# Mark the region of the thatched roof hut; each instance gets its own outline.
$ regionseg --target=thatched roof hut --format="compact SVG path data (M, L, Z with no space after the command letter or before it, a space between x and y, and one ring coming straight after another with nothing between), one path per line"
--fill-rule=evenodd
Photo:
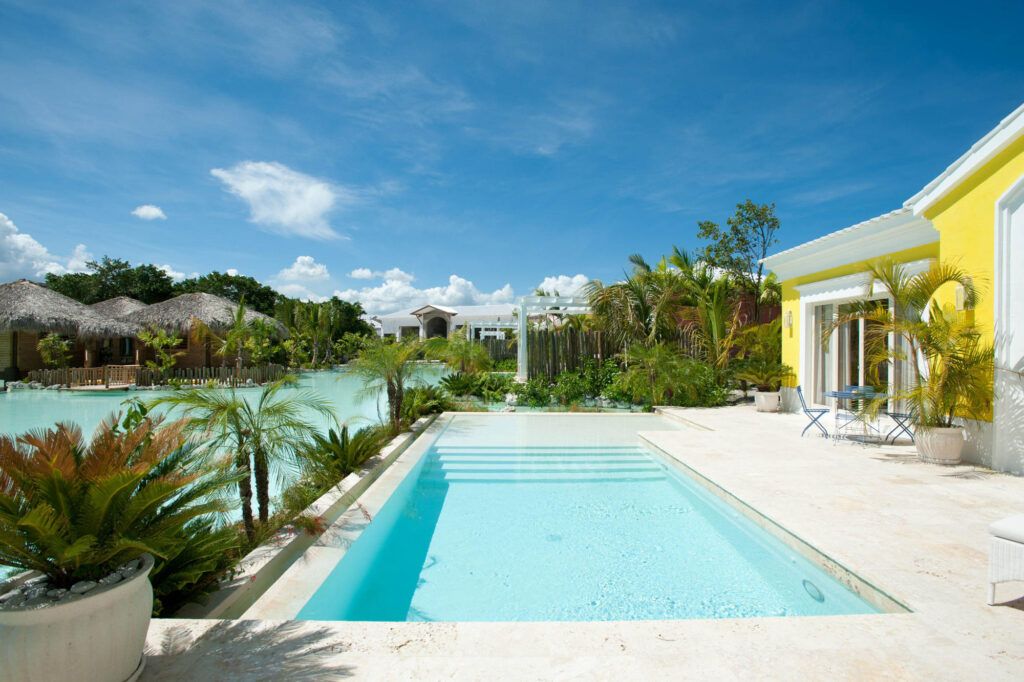
M104 316L112 318L118 318L147 307L147 305L141 301L127 296L118 296L103 301L92 304L88 307L96 312Z
M39 283L23 279L0 285L0 331L19 331L37 333L56 333L83 338L111 338L134 335L136 327L128 322L108 317L79 302L52 290Z
M191 333L194 320L200 320L215 332L224 331L233 324L237 308L237 304L225 298L206 293L187 293L162 302L149 305L119 318L124 321L142 327L155 326L169 332L177 332L183 336L187 336ZM274 319L263 314L247 308L245 318L249 322L258 319L275 325L280 336L287 336L287 329Z

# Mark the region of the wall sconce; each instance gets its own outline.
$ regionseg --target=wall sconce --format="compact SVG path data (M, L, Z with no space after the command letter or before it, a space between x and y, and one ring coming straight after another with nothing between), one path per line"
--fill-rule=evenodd
M784 327L790 330L793 326L793 314L791 310L785 312L784 319Z

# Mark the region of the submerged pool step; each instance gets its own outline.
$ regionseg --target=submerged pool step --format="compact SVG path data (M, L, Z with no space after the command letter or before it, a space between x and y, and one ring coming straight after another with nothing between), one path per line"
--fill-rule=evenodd
M556 483L608 482L625 481L651 481L662 480L666 477L664 473L646 472L597 472L580 470L561 472L536 472L524 471L511 473L505 472L442 472L426 474L421 479L451 482L485 482L498 483L502 482L517 483L523 482Z

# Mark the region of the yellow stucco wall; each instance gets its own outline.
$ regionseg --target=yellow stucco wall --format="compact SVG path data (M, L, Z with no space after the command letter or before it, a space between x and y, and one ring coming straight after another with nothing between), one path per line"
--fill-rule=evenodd
M975 323L991 343L994 323L994 237L995 203L1024 173L1024 138L1021 138L959 185L956 189L927 211L925 215L940 233L940 257L943 261L955 263L973 277L980 293L980 301L975 310ZM942 305L952 305L956 299L954 289L951 285L940 292L939 300Z
M799 293L795 287L814 282L855 274L867 272L870 264L875 259L859 261L835 268L781 282L782 292L782 309L783 321L788 312L792 312L793 323L791 328L782 328L783 339L782 348L783 362L793 368L794 376L784 384L795 388L800 365L799 348L800 312ZM908 262L930 258L939 258L940 249L939 242L893 253L888 255L902 262Z

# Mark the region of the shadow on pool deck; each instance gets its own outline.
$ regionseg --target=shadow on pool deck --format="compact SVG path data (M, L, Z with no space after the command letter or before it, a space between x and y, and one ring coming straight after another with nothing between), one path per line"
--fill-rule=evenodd
M199 635L193 626L186 624L167 630L157 645L150 643L146 650L147 662L141 680L305 680L338 679L352 676L354 668L331 663L329 659L348 650L348 644L338 642L323 628L311 628L298 621L257 622L253 621L207 621L211 626Z

